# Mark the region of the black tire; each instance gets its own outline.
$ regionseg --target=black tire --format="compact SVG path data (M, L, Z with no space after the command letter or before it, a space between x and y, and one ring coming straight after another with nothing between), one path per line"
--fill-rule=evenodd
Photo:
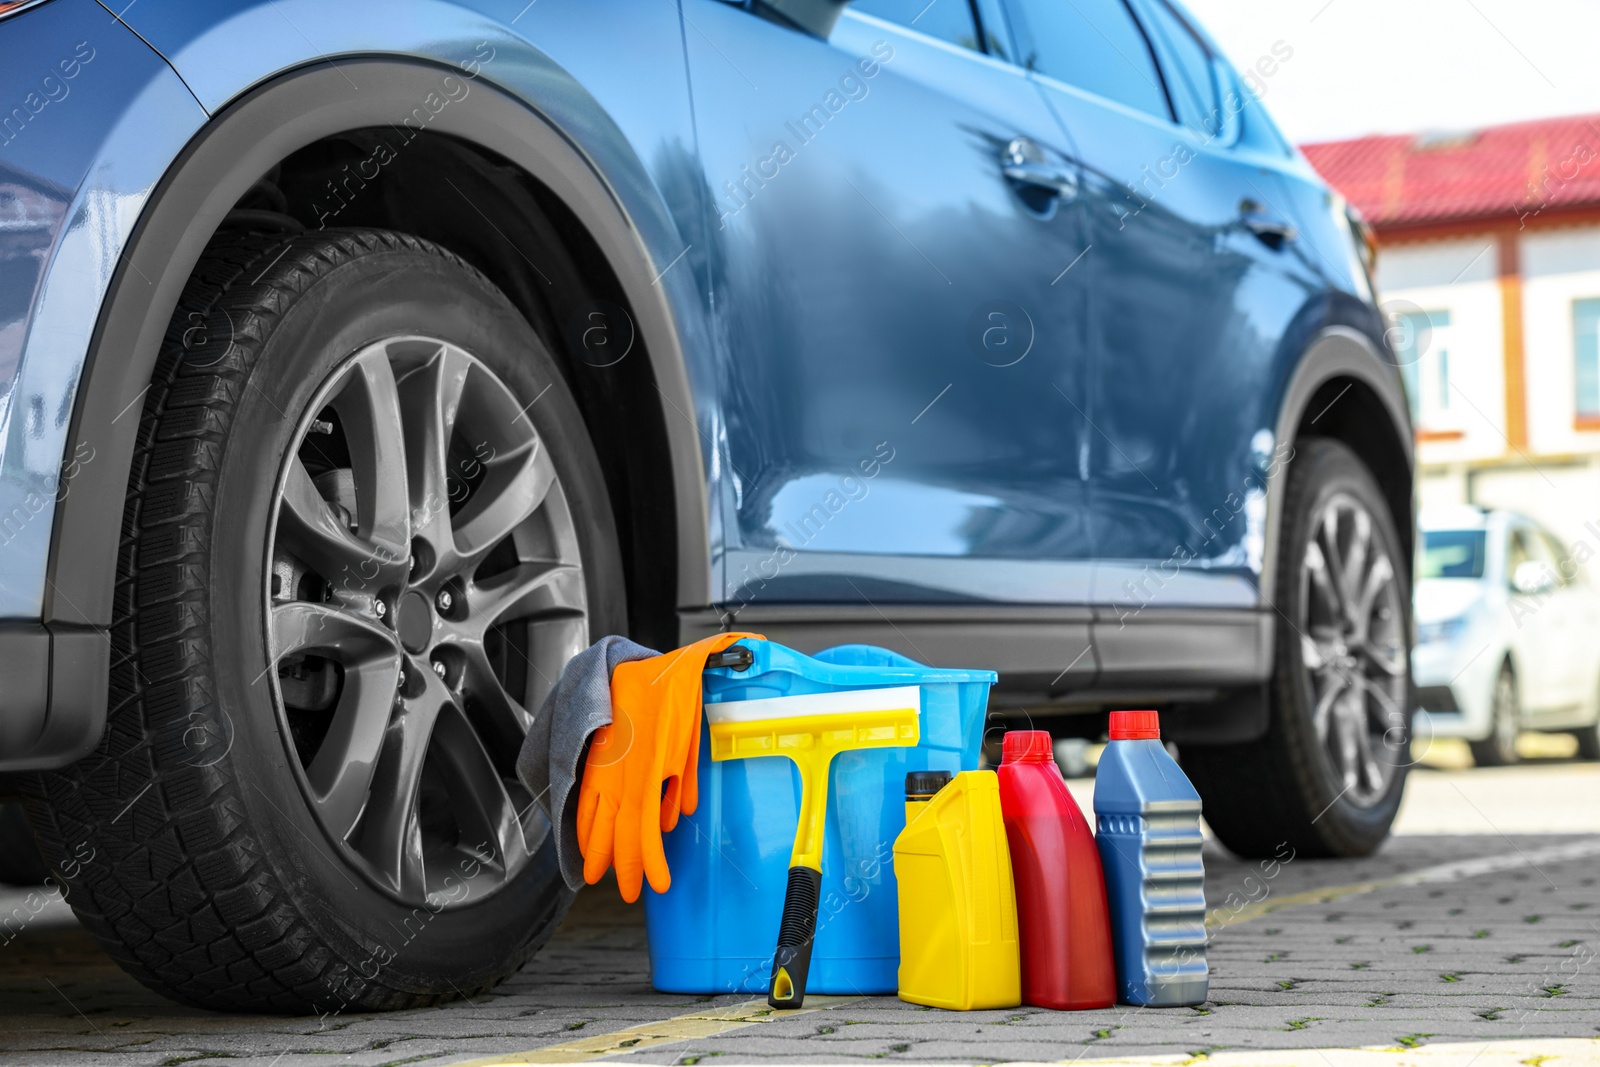
M375 230L328 230L319 234L219 236L191 277L168 332L145 403L123 520L108 728L96 752L72 768L34 778L28 803L47 858L58 870L87 845L94 859L77 864L68 899L87 928L122 966L151 988L192 1005L226 1011L338 1013L423 1006L490 987L520 967L544 943L571 904L547 834L489 891L418 906L383 888L323 831L308 799L279 690L265 639L274 602L263 599L278 480L316 412L306 407L332 369L373 339L418 335L441 339L477 356L522 404L561 481L582 554L590 638L623 627L622 571L604 480L581 416L551 354L523 317L487 279L448 251L410 236ZM515 760L515 740L498 750L482 747L500 769ZM418 798L414 817L421 826L430 817Z
M1572 732L1577 742L1576 758L1586 761L1600 761L1600 722Z
M1409 675L1410 577L1393 518L1372 474L1345 445L1328 439L1310 438L1296 443L1296 452L1287 469L1275 580L1278 593L1274 675L1268 687L1269 719L1266 735L1251 743L1182 746L1183 764L1203 799L1204 816L1221 842L1244 857L1272 857L1286 842L1298 855L1320 857L1368 855L1386 838L1398 809L1409 763L1410 712ZM1367 803L1354 802L1314 724L1312 676L1303 642L1309 599L1301 581L1318 517L1335 500L1363 508L1370 519L1371 544L1386 552L1398 588L1383 624L1399 636L1389 650L1400 659L1403 674L1389 670L1404 699L1392 702L1394 721L1383 729L1384 748L1376 751L1386 777Z
M1577 758L1586 761L1600 761L1600 719L1596 722L1571 732L1577 742Z
M40 855L22 805L14 802L0 803L0 884L24 887L40 885L45 882L48 872Z
M1491 723L1488 735L1484 739L1468 743L1475 765L1481 767L1509 766L1519 761L1516 744L1520 728L1520 703L1516 677L1510 662L1505 662L1497 675L1492 701Z

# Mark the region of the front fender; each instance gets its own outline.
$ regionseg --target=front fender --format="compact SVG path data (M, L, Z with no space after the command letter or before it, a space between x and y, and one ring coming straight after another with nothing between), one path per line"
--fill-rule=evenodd
M1367 428L1372 435L1390 435L1409 472L1413 466L1413 444L1409 411L1397 368L1368 334L1347 324L1322 325L1310 338L1298 360L1291 365L1277 405L1276 441L1292 442L1309 417L1313 433L1318 412L1308 410L1312 400L1324 383L1341 379L1358 384L1375 396L1387 417L1384 424ZM1267 495L1267 532L1259 595L1265 605L1277 603L1276 582L1283 504L1288 478L1272 478ZM1411 528L1408 515L1398 516L1402 539L1408 536Z
M438 2L394 7L366 2L322 6L285 0L223 8L171 0L147 0L129 22L174 65L88 0L56 0L5 22L0 90L51 54L52 33L71 46L93 27L97 55L58 112L60 126L32 125L0 154L0 190L28 203L39 230L20 262L0 262L0 283L32 295L19 319L0 322L0 507L0 663L11 667L0 722L0 771L61 766L94 746L103 728L121 509L144 390L182 287L226 211L268 167L305 144L352 128L403 124L447 76L478 60L471 95L432 115L428 129L473 143L520 167L559 197L594 237L629 300L663 400L675 494L680 605L709 604L711 546L707 479L717 410L702 265L690 249L706 247L676 7L634 19L630 67L620 63L614 23L578 19L579 5L546 2L514 31L466 7ZM361 47L367 55L321 50L298 32L315 8L317 41ZM521 36L530 27L563 56L563 64ZM661 74L646 92L629 79L641 71ZM89 72L105 83L90 94Z
M14 15L0 26L0 678L0 772L60 766L91 748L103 729L110 645L103 630L58 619L40 621L49 584L47 565L55 516L62 502L84 490L84 473L108 460L85 441L69 438L70 420L98 311L121 266L121 255L144 203L168 164L206 115L162 58L91 0L58 0ZM113 556L118 521L103 512L94 519L109 533Z
M709 530L706 477L716 375L702 362L688 363L686 352L710 357L702 288L684 252L698 242L698 199L668 196L662 191L683 185L689 152L686 87L681 129L671 107L629 111L627 132L570 71L511 31L451 3L408 4L405 19L395 19L387 5L356 3L319 7L318 39L353 43L423 58L336 55L278 74L292 54L305 63L308 43L295 29L316 5L281 0L222 11L180 0L155 0L132 25L165 53L208 108L226 104L185 149L144 212L118 291L103 310L85 389L74 414L74 426L108 461L86 467L80 477L93 491L71 494L59 506L44 617L101 625L110 619L116 536L92 514L93 502L120 499L138 419L115 419L144 389L182 284L228 209L267 168L302 146L335 133L372 125L400 127L439 90L441 77L473 75L471 91L431 114L427 129L472 143L514 163L554 192L596 239L629 298L661 392L676 413L666 415L677 505L680 603L709 603ZM592 66L602 24L591 21L550 38ZM669 8L671 36L655 38L672 70L682 73L676 12ZM641 151L654 150L652 171ZM224 94L253 86L236 100Z
M57 501L78 490L78 476L101 458L80 441L68 446L69 420L95 322L142 206L174 157L207 116L171 69L141 41L90 0L59 0L8 19L0 32L0 108L10 108L0 119L0 212L6 228L0 232L0 396L0 619L39 620L46 589L46 565Z

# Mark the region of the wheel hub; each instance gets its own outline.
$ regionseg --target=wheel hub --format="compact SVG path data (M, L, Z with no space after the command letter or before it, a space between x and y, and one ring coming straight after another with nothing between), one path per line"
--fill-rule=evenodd
M419 590L412 590L402 596L397 607L395 625L396 631L404 648L410 653L419 654L427 651L433 639L434 625L433 611L429 598Z
M1406 709L1408 668L1402 625L1405 618L1396 568L1366 506L1349 493L1335 493L1314 518L1301 572L1300 618L1296 622L1311 699L1313 723L1336 777L1343 780L1341 795L1360 807L1371 806L1383 798L1400 767L1409 763L1409 716Z
M334 846L377 886L408 904L453 905L478 900L516 876L546 839L549 827L514 773L514 760L538 704L565 662L588 642L587 606L576 529L549 453L526 412L530 398L518 398L481 360L450 344L417 336L375 342L338 366L303 413L278 479L268 550L268 578L264 601L273 694L308 804ZM312 706L303 694L331 692Z

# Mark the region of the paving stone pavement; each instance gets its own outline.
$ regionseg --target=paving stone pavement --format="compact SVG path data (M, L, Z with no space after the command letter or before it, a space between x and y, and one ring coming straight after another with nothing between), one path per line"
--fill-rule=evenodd
M1265 868L1207 848L1207 891L1213 910L1211 999L1199 1008L1059 1013L1026 1008L951 1014L880 997L853 999L801 1014L764 1016L750 1025L666 1044L606 1035L645 1023L642 1034L681 1033L662 1020L729 1009L751 998L662 995L649 988L641 911L622 905L609 883L585 892L549 946L521 972L488 995L418 1012L309 1018L223 1016L171 1004L126 977L77 926L64 902L28 900L25 891L0 891L0 917L21 908L31 917L0 930L0 1065L142 1067L321 1067L333 1063L380 1067L510 1056L543 1047L565 1062L596 1058L623 1041L638 1041L606 1059L659 1065L756 1061L841 1063L872 1059L930 1062L1064 1061L1166 1055L1189 1059L1240 1049L1277 1049L1296 1062L1322 1063L1311 1049L1375 1045L1400 1050L1448 1043L1586 1037L1600 1053L1600 852L1595 834L1400 835L1367 860L1295 859ZM1575 795L1568 781L1545 803L1600 805L1600 777L1583 776ZM1427 870L1429 880L1340 895L1320 891L1387 880ZM1588 854L1551 859L1551 850L1576 846ZM1508 857L1485 873L1471 868L1486 857Z

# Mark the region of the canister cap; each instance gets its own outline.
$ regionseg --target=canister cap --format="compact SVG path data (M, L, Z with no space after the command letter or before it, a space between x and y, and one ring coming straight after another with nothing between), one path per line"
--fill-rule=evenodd
M953 776L950 772L941 770L926 770L906 773L905 790L907 798L926 799L935 794L951 781Z
M1109 740L1160 739L1159 718L1158 713L1153 710L1110 711L1109 718Z
M1037 730L1011 730L1004 733L1002 745L1002 763L1040 763L1053 761L1053 745L1051 736L1047 731Z

